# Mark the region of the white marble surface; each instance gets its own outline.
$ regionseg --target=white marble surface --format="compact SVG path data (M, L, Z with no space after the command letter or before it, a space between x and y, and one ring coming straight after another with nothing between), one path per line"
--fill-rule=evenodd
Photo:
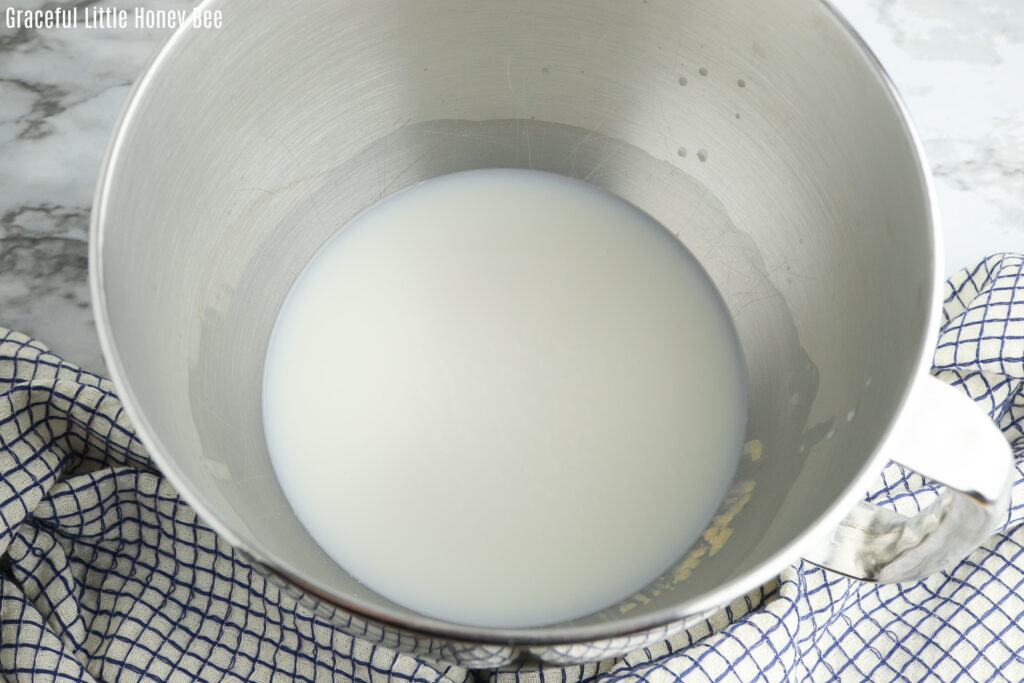
M127 29L76 29L10 30L0 22L0 325L33 335L70 360L96 372L105 372L91 311L87 279L87 245L90 207L99 167L112 128L133 83L165 32ZM133 0L132 7L189 8L192 0ZM44 0L0 0L0 8L33 9L58 5ZM85 1L60 5L96 6L101 3Z
M86 283L88 216L98 167L112 126L134 80L163 36L163 32L130 29L89 29L9 30L0 25L0 324L38 337L69 359L103 373ZM869 42L902 92L923 139L933 169L946 232L947 272L983 255L1000 250L1024 251L1024 4L1019 0L832 0ZM192 0L133 0L131 7L184 9ZM0 9L57 6L43 0L5 0ZM87 1L77 3L81 8L106 4Z
M832 0L873 49L902 94L923 142L933 172L944 230L947 274L992 252L1004 251L1024 252L1024 2L1017 0Z

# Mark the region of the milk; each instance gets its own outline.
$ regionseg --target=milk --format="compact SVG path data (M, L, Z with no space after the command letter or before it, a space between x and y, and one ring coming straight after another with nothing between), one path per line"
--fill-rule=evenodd
M703 533L737 468L746 417L742 362L734 328L714 287L694 258L667 230L630 204L580 181L535 171L487 168L434 178L384 200L351 220L321 248L295 282L276 320L266 358L262 400L267 444L280 485L302 524L329 555L363 584L401 605L439 619L484 627L526 627L575 618L615 604L663 573Z

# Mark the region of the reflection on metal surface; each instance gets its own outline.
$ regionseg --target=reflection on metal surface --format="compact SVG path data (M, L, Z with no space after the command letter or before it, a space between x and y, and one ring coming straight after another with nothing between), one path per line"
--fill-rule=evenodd
M858 579L890 583L918 580L958 563L989 538L1005 516L1014 469L1009 444L993 424L989 416L960 391L926 375L913 388L904 419L898 424L884 446L887 455L946 487L931 504L910 517L864 502L857 505L835 530L803 557L817 565ZM968 452L970 467L964 466Z

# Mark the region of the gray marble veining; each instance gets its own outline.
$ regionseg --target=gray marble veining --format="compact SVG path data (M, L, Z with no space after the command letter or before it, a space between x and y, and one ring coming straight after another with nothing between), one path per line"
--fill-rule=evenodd
M105 371L95 332L86 277L89 215L97 174L113 125L134 81L165 32L141 30L67 28L41 29L7 29L5 23L0 31L0 324L35 336L71 360L100 373ZM187 1L164 0L137 3L136 7L189 8ZM51 7L55 4L36 1L9 5L21 9ZM79 7L98 4L81 1Z
M88 217L99 165L115 120L136 77L167 32L162 30L85 28L9 29L0 23L0 324L34 335L71 360L100 373L105 371L95 332L86 281ZM903 94L930 156L946 230L945 256L948 271L988 253L1001 250L1024 251L1024 9L1018 0L832 0L871 45ZM134 0L130 3L88 2L64 3L60 6L188 9L192 0ZM57 7L57 3L38 0L5 0L0 10Z

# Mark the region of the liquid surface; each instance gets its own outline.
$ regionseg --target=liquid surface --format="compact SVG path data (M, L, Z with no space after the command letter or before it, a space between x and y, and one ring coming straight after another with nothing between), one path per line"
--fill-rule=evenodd
M736 468L746 420L742 363L736 335L720 298L698 263L672 235L640 210L583 182L534 171L490 169L437 177L383 200L348 223L321 248L298 278L280 311L269 343L263 386L264 422L270 457L284 492L303 525L331 557L367 586L401 605L439 619L486 627L525 627L567 620L602 609L628 596L661 574L700 536L719 504Z

